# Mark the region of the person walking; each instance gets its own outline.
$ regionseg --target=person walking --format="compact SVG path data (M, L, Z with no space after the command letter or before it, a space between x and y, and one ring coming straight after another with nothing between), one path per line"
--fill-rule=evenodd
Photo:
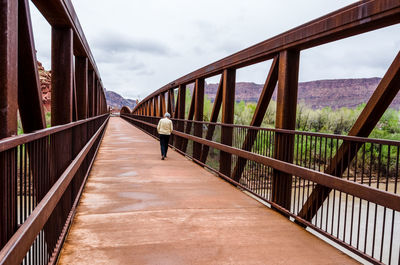
M159 133L160 137L160 143L162 160L164 160L167 156L168 146L170 134L171 134L173 130L173 126L172 121L168 118L170 118L170 115L167 111L164 116L164 118L160 119L160 120L157 126L157 132Z

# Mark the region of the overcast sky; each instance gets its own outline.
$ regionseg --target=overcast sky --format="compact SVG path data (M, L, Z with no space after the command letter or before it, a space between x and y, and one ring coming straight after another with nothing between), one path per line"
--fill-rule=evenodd
M178 78L203 66L297 26L354 2L350 0L336 0L332 1L310 0L303 1L293 0L276 1L254 0L204 0L200 1L180 0L112 0L72 0L77 14L90 46L106 89L115 91L128 98L143 98L153 91ZM390 27L303 51L300 60L300 81L306 81L322 79L368 77L382 76L400 49L400 26ZM50 51L51 31L49 25L31 4L32 17L38 60L42 62L46 69L50 69ZM237 70L237 81L246 81L260 83L264 83L270 62L267 62ZM217 78L210 78L206 82L217 82Z

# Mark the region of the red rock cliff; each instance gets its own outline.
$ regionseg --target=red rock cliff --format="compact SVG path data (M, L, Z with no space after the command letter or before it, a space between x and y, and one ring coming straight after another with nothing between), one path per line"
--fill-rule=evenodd
M46 71L40 62L38 62L38 68L40 83L42 94L42 100L45 110L45 112L50 112L51 110L51 71Z

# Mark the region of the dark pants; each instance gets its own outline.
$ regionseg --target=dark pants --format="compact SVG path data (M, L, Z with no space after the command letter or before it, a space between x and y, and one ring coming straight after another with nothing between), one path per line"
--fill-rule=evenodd
M166 135L160 134L160 140L161 154L162 156L166 157L168 149L168 146L170 135Z

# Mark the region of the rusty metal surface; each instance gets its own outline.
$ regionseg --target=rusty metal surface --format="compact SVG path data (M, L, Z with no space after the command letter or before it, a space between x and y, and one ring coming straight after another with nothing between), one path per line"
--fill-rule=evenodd
M54 126L68 123L73 121L73 66L73 33L71 29L61 28L56 28L52 27L52 53L51 64L52 74L51 85L52 89L51 120L51 125Z
M192 157L190 150L183 152L177 149L180 153L191 158L197 163L210 169L229 182L248 191L271 204L276 209L286 216L294 218L297 223L310 228L325 236L366 260L374 264L388 263L393 265L399 262L398 250L400 246L400 235L396 232L400 228L396 214L400 209L400 195L397 187L399 182L400 146L398 141L387 145L373 141L359 142L355 141L355 147L363 145L358 156L341 178L323 173L329 165L325 163L330 160L334 154L327 155L326 147L338 149L340 145L339 140L331 135L319 136L305 135L299 132L286 130L289 136L295 137L295 165L273 159L275 130L249 129L242 126L233 126L235 136L244 139L244 135L251 131L259 134L255 143L256 148L249 152L245 149L241 151L242 144L236 140L232 146L223 145L216 139L210 141L177 131L172 133L191 141L196 141L209 147L214 154L208 157L207 162L203 163ZM291 199L290 210L272 202L272 180L274 168L294 176L292 180L293 195ZM236 181L229 176L221 173L215 161L218 157L215 150L227 152L234 156L234 163L240 158L248 160L247 165L240 181ZM301 208L315 187L321 186L332 190L314 219L308 220L300 216ZM155 128L158 118L132 115L122 115L122 117L153 137L158 138ZM390 164L395 166L389 167L389 160L382 159L382 150L392 150ZM382 177L377 181L370 170L373 163L380 165L375 174ZM369 159L377 150L378 156L375 161ZM313 156L302 156L303 150L305 154L313 154ZM322 139L325 144L325 152L322 148ZM196 121L186 121L187 126ZM225 125L217 125L219 130ZM318 141L321 148L316 148ZM320 197L318 203L324 198ZM376 205L373 209L369 206ZM261 143L263 147L259 149Z
M201 121L203 120L204 104L204 98L205 80L203 79L196 79L195 86L196 91L194 100L195 104L194 111L194 120ZM202 145L195 142L193 144L193 155L196 159L200 159L202 149ZM200 124L194 124L194 128L193 135L200 137L202 137L203 133L203 126Z
M296 176L300 176L305 179L312 181L327 187L351 194L358 197L385 207L400 211L400 195L374 188L354 182L345 179L337 178L331 175L306 168L286 162L247 151L236 148L223 144L211 141L185 133L179 132L174 130L173 134L220 150L232 154L278 169L285 173ZM130 119L136 122L141 123L154 128L156 125L124 116L124 118Z
M88 117L93 117L94 115L94 99L95 101L94 94L95 75L93 70L88 70L87 80L88 82L87 87L88 85Z
M49 258L60 243L59 236L72 205L88 165L94 153L93 149L79 159L83 161L65 192L59 192L49 200L62 199L50 210L45 210L48 217L47 223L41 216L31 217L40 219L42 227L24 223L65 169L76 157L82 148L106 118L100 115L106 113L107 107L104 93L101 82L92 83L90 93L88 93L88 58L91 64L92 81L99 78L98 72L70 0L54 1L34 1L52 27L52 100L51 121L52 125L62 125L47 129L44 114L38 75L38 69L28 0L3 0L0 5L0 53L2 60L0 64L0 198L0 249L7 243L9 247L14 242L8 241L13 236L22 236L16 229L21 225L25 227L28 234L23 243L17 243L16 249L4 248L2 253L9 251L17 253L18 259L25 257L24 264L47 264ZM17 129L18 109L20 114L24 135L16 137ZM87 120L89 108L92 109L91 116L97 117ZM13 257L3 262L18 263ZM92 104L88 106L87 94L90 95ZM75 54L76 67L75 72L72 65ZM99 144L99 138L94 143Z
M72 123L52 127L37 131L30 133L12 137L5 138L0 140L0 152L10 149L19 145L21 145L49 135L55 133L74 127L86 122L97 119L97 118L105 116L109 114L105 114L98 116L89 118L84 120L82 120Z
M75 77L77 105L78 120L88 118L88 101L89 103L88 94L88 59L85 57L75 57Z
M177 104L178 110L176 114L176 117L180 119L185 119L186 99L186 85L181 85L180 87L179 85L178 93ZM178 148L182 148L182 138L177 137L175 140L176 145ZM183 131L184 129L183 123L179 123L177 128L179 131Z
M400 2L393 0L367 0L357 2L241 51L186 75L162 87L144 99L133 111L131 115L122 115L130 122L157 138L154 124L159 120L150 112L138 117L140 107L152 102L159 94L217 74L223 74L223 84L222 123L206 122L196 119L192 121L197 105L203 104L203 99L194 95L187 119L174 115L173 124L176 129L169 143L199 164L209 167L241 186L245 185L249 190L275 205L285 216L292 216L298 222L314 229L374 264L385 262L397 263L400 238L396 238L399 197L397 189L399 178L400 142L387 140L366 138L387 109L399 89L399 53L395 59L348 136L294 131L296 121L297 93L300 51L306 49L398 23L400 19ZM239 68L274 58L271 84L267 81L250 126L233 125L235 78L230 79L231 84L227 85L228 72L234 72ZM278 90L275 129L259 128L275 86L278 79ZM193 131L193 127L208 131L205 140L199 132ZM360 239L360 229L364 231L364 239ZM358 230L355 242L353 228ZM201 157L198 149L203 144ZM186 148L188 144L193 144L194 148ZM370 203L376 206L370 210ZM235 169L231 176L232 165ZM368 216L373 213L374 218Z
M208 125L223 126L235 128L243 128L245 129L267 131L289 134L297 134L306 136L323 137L329 137L334 139L338 139L342 140L362 143L365 142L370 142L380 144L400 145L400 141L374 138L360 137L344 135L332 134L312 132L302 131L289 130L285 129L265 128L263 127L249 126L237 124L225 124L217 122L197 121L190 121L193 123L199 123L204 125ZM177 121L189 121L181 119L173 118L170 120ZM141 115L134 115L140 118L140 116L145 117L152 118L151 116Z
M162 161L159 156L159 143L119 118L111 118L102 144L87 183L72 226L61 254L59 264L140 264L297 264L352 264L356 262L281 216L213 175L202 168L194 165L176 152L169 152L167 160Z
M46 122L42 102L42 92L40 87L35 47L29 6L29 0L19 0L18 3L18 81L18 102L21 121L25 133L46 128Z
M235 96L236 74L236 69L227 69L223 71L222 99L221 122L225 124L234 124L234 112ZM231 165L232 157L230 153L222 152L220 154L220 170L222 174L229 176L231 175ZM231 127L223 127L221 131L221 143L228 145L232 145L233 137L233 131Z
M296 113L297 105L298 83L299 63L300 55L300 51L291 51L287 50L281 52L279 56L278 77L277 100L275 128L280 129L285 129L294 130L296 126ZM292 190L292 175L283 172L276 168L275 167L272 183L272 201L287 209L290 209ZM275 136L274 158L286 162L292 163L294 155L294 135L288 135L277 133Z
M18 98L18 67L17 69L18 60L18 1L2 1L0 4L0 11L1 15L0 20L0 59L1 57L0 66L0 139L6 137L17 134L17 120Z
M172 89L171 89L169 90L168 91L168 111L171 115L171 117L174 117L174 113L175 105L174 107L175 102L174 98L174 94ZM140 102L139 103L140 105Z
M21 214L18 219L25 219L20 222L21 225L0 252L0 264L4 265L9 264L20 264L25 257L28 260L33 259L38 263L37 257L44 261L45 257L41 256L44 246L40 250L34 242L38 243L38 236L41 231L45 230L45 241L47 245L47 257L50 257L58 237L57 231L61 232L63 224L62 221L63 216L68 216L70 212L72 200L76 198L67 196L69 193L74 194L70 184L74 182L75 178L83 176L77 175L89 153L92 152L91 160L94 154L92 148L99 140L107 121L106 117L98 117L97 120L90 120L85 123L81 123L80 126L86 125L87 123L100 121L98 128L93 128L97 130L88 142L82 142L80 146L83 146L72 162L68 164L61 174L56 176L51 176L55 171L59 171L63 167L59 163L50 165L50 174L50 179L54 179L54 184L47 185L49 189L46 194L42 194L38 191L46 190L45 184L49 179L42 179L41 186L37 187L37 193L44 196L35 201L36 207L28 206L24 204L27 209L20 209ZM59 150L60 144L68 139L62 139L68 133L71 133L76 127L71 127L55 135L51 140L50 149L54 147ZM25 179L25 184L24 195L28 197L25 201L34 204L31 198L32 194L31 187L27 192L26 179L26 172L23 176ZM58 155L52 154L59 161L67 159L66 154ZM48 161L41 161L40 167L44 168L48 168ZM53 227L53 223L58 223L62 227ZM47 150L39 150L42 152L34 155L39 156ZM62 204L64 212L60 212L60 205ZM57 138L62 140L55 145ZM79 190L80 185L74 188ZM36 250L33 255L31 250ZM46 143L49 139L44 138ZM20 196L23 196L21 191ZM39 239L44 244L43 240ZM35 143L33 142L33 149ZM21 181L18 182L22 185Z
M160 115L162 118L167 111L166 110L166 103L165 99L166 93L162 93L160 99L160 111L161 111Z
M18 86L18 56L18 1L1 1L0 4L0 89L0 139L12 136L17 134ZM8 166L17 164L16 158L17 154L16 149L0 154L0 246L1 249L15 231L17 222L16 201L17 195L15 191L16 185L16 170ZM9 202L10 207L4 203Z

